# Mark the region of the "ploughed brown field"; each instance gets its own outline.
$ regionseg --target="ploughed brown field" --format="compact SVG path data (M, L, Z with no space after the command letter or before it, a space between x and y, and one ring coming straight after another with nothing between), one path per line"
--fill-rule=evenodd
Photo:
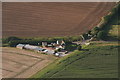
M32 51L23 50L15 48L3 47L2 50L2 69L0 68L2 71L2 77L5 78L28 78L30 77L45 67L57 59L57 58L51 55L45 55L40 53L30 52Z
M100 21L102 16L103 17L105 15L114 7L115 3L111 2L65 2L50 2L52 3L46 2L33 2L35 3L29 2L21 2L17 3L13 2L9 3L5 2L4 4L3 2L3 37L12 36L26 37L30 37L49 36L64 36L75 35L79 35L85 32L86 32L97 25Z

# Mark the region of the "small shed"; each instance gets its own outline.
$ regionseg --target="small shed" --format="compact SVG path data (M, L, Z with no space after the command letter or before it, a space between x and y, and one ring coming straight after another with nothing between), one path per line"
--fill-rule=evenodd
M62 40L57 40L56 44L57 43L59 45L65 45L65 42Z
M47 42L42 42L42 46L44 47L47 46Z
M18 44L16 47L16 48L23 49L25 45L23 44Z

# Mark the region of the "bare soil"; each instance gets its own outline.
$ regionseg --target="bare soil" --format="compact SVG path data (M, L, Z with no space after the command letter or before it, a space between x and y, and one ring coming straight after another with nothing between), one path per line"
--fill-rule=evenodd
M61 2L56 2L52 3L47 2L43 3L42 2L36 3L29 2L21 3L23 2L15 3L16 2L9 3L5 2L4 4L3 2L3 30L3 37L12 36L27 37L31 37L50 36L64 36L75 35L79 35L85 32L86 32L97 25L100 22L101 18L102 17L108 13L113 7L116 4L113 2L71 2L65 2L67 3Z

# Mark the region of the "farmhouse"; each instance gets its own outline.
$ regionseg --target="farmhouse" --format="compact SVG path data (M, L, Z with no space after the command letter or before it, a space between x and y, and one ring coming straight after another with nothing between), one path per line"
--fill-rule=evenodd
M66 43L62 40L57 40L56 44L57 43L59 45L64 45Z
M56 43L52 43L48 44L47 42L42 42L42 47L45 48L50 48L51 46L51 48L56 50L60 48L63 49L65 49L65 42L62 40L57 40Z
M48 50L48 53L51 54L51 53L55 55L55 56L59 56L63 54L66 54L68 52L66 51L65 50L65 42L62 40L57 40L56 43L52 43L42 42L42 47L47 50Z

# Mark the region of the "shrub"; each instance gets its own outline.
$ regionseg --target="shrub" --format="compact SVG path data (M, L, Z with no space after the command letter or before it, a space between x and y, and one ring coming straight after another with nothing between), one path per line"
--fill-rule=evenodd
M99 27L94 27L91 32L92 35L96 35L100 30Z
M85 40L89 38L88 35L89 34L84 33L83 36Z
M104 30L107 24L110 23L111 23L111 21L114 17L116 14L117 16L120 11L120 4L118 3L119 4L115 6L108 15L104 16L103 20L103 24L100 25L100 27L103 31Z
M99 31L97 35L97 38L100 40L105 40L106 38L106 32L104 31Z
M80 45L76 48L79 50L83 49L82 48L82 46Z
M9 46L14 47L18 44L26 44L35 45L39 45L37 44L42 42L38 40L13 40L15 41L10 41L9 44Z
M5 43L9 43L10 41L21 40L23 39L16 37L12 36L7 38L2 39L2 42Z

